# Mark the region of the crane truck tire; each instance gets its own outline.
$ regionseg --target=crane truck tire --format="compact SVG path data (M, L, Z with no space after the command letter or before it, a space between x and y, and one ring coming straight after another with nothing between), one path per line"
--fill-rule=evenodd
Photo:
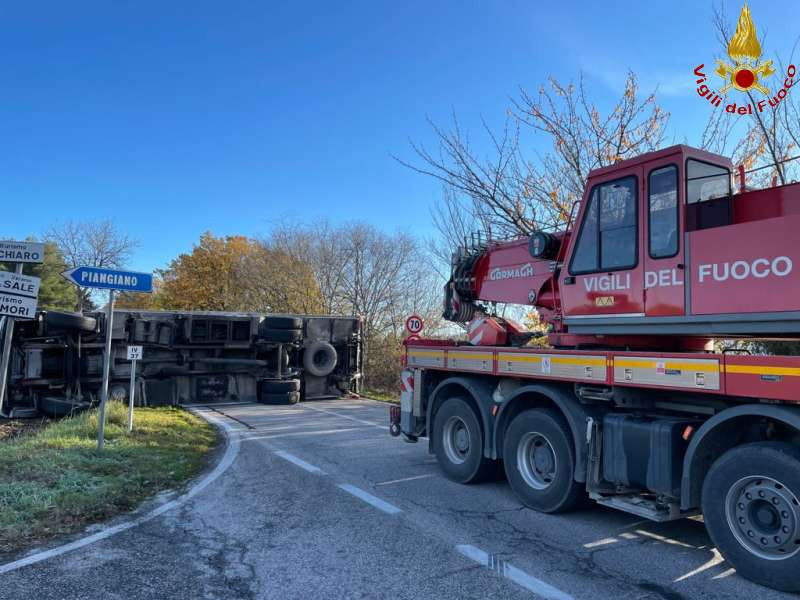
M303 363L306 371L312 375L319 377L323 377L328 375L333 372L337 365L338 357L335 349L330 343L319 341L311 344L304 352Z
M705 479L702 492L702 509L707 530L712 540L726 560L744 577L762 585L787 592L800 592L800 448L784 442L757 442L739 446L727 452L715 461Z
M269 342L288 343L300 341L302 338L302 331L295 329L278 329L264 328L261 332L262 339Z
M460 483L473 483L491 478L496 472L495 463L483 456L483 437L479 419L464 398L453 397L446 400L436 412L433 429L433 445L438 464L447 478Z
M503 462L507 478L514 492L525 505L540 512L551 513L565 512L573 508L584 499L584 487L574 480L575 462L573 438L568 425L555 411L543 409L531 409L522 412L513 419L505 433L503 448Z
M301 318L284 316L268 316L263 319L261 326L264 329L283 329L287 330L294 329L301 329L303 322Z

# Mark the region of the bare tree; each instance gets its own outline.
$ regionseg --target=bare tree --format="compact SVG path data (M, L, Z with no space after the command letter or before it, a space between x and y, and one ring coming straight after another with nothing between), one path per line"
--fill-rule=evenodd
M67 266L71 268L86 266L113 268L124 268L139 243L117 229L109 219L91 222L68 221L51 227L45 234L45 239L56 244L63 255ZM80 311L90 303L91 290L87 288L79 288L76 311Z
M496 133L483 121L483 132L488 142L488 156L483 157L475 152L455 116L450 130L430 123L439 146L435 152L418 143L410 142L417 162L396 158L404 166L442 182L444 191L441 202L432 209L432 218L441 238L432 243L432 250L441 265L448 265L450 253L472 232L483 231L486 238L504 238L530 234L533 230L563 227L574 205L581 197L589 171L658 148L662 142L669 115L656 104L654 93L641 97L635 74L628 73L620 98L605 115L592 103L584 83L563 85L553 78L534 95L522 89L501 129ZM552 151L527 158L523 156L521 138L525 130L545 134L551 143Z
M702 147L718 153L731 155L734 164L742 165L748 170L755 170L755 174L748 176L747 182L754 187L768 186L772 176L783 185L800 174L800 165L796 162L787 162L800 147L800 137L797 133L800 122L800 100L788 93L777 108L763 111L754 108L752 115L736 116L726 112L722 106L716 109L710 117L701 142ZM712 20L721 49L720 56L728 55L730 51L731 32L724 7L720 4L714 6ZM740 15L740 22L737 26L737 35L754 34L749 16ZM758 100L749 89L746 96L752 106L758 107ZM788 64L792 64L797 46L796 42L789 57ZM780 73L786 73L783 62L778 58ZM744 132L736 136L739 124L745 126ZM763 31L760 37L764 42L767 36ZM725 64L725 60L718 57L718 63ZM736 143L729 143L733 137Z
M368 386L386 390L395 387L400 347L404 334L404 318L414 312L420 313L431 328L435 328L439 320L441 284L431 266L432 261L414 237L402 232L387 234L367 224L357 222L335 227L324 221L308 225L278 226L263 242L265 247L287 253L306 262L314 273L313 277L320 290L325 313L359 316L363 319L365 362L365 381Z

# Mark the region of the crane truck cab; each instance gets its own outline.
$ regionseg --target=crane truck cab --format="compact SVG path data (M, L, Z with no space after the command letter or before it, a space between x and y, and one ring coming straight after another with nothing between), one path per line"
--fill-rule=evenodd
M799 204L784 201L792 194L800 196L797 186L734 195L731 184L732 165L729 159L680 144L591 172L574 233L570 238L559 282L565 328L573 334L668 335L750 335L800 333L800 272L794 269L798 247L791 234L800 225Z

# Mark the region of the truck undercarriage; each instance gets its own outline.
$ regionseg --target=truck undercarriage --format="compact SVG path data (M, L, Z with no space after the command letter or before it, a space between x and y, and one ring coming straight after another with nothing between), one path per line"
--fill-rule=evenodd
M137 404L150 406L245 401L292 403L305 399L332 397L359 392L361 367L361 324L357 317L266 315L251 313L115 310L112 337L110 398L126 401L132 363L125 358L128 345L143 346L143 358L138 364L135 383ZM68 313L40 312L35 320L17 322L14 331L9 385L4 411L10 416L32 416L39 412L58 417L99 402L102 378L103 346L106 319L102 312Z

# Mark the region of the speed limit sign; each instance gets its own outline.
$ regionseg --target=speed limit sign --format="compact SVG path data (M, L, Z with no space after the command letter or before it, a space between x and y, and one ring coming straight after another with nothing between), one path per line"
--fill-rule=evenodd
M410 334L414 335L419 334L422 330L424 326L423 318L415 314L408 317L405 324L407 330Z

